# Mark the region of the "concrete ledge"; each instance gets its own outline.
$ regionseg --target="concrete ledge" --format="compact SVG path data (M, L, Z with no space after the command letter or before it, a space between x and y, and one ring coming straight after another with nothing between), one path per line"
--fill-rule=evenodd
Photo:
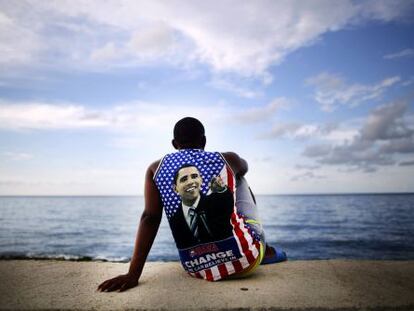
M147 263L139 286L124 293L101 293L96 291L97 285L103 280L126 272L129 264L89 262L41 261L29 260L0 261L0 309L5 310L137 310L368 310L414 310L414 261L362 261L350 260L292 261L274 265L262 266L249 278L212 283L187 276L177 262L165 263L157 262Z

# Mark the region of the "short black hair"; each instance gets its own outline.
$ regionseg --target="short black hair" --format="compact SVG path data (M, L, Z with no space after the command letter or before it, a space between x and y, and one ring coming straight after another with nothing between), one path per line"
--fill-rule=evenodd
M203 143L203 139L205 135L205 130L203 125L198 119L191 117L185 117L177 122L174 127L174 131L173 132L174 136L174 140L183 147L190 148L196 148L200 147Z

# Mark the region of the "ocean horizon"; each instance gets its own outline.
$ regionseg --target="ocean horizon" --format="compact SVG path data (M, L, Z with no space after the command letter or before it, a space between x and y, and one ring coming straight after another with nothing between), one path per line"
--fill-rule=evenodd
M409 260L414 259L414 193L331 193L329 194L296 194L256 195L258 208L266 234L267 242L286 251L290 260L336 259L352 259ZM121 262L128 262L132 254L136 231L144 204L144 197L137 195L76 195L32 196L23 195L19 196L0 196L0 259L29 259L99 260ZM163 219L148 260L153 261L178 261L178 254L164 214Z
M352 195L413 195L414 192L333 192L331 193L327 192L325 193L276 193L266 194L256 193L255 196L319 196ZM1 195L0 193L0 198L5 197L145 197L141 194L56 194L52 195L48 194L37 194L35 195L31 194L29 195L25 194Z

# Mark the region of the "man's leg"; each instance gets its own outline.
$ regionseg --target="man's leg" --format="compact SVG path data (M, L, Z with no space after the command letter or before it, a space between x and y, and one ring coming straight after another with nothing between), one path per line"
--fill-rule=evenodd
M245 178L242 177L237 179L236 184L236 200L235 204L238 212L245 217L247 223L251 226L253 231L259 236L265 246L265 237L263 228L258 214L258 210L255 199L254 195L251 190Z
M282 261L286 260L286 254L282 251L277 255L275 248L271 246L266 243L265 234L258 214L258 210L255 198L245 178L243 177L237 179L236 184L236 201L235 203L238 213L242 214L245 217L246 221L251 227L254 233L258 235L265 249L263 258L262 263L270 263Z

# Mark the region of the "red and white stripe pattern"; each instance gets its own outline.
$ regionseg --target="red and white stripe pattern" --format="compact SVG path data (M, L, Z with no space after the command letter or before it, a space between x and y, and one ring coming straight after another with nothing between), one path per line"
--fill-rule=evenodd
M260 242L253 239L246 226L243 219L237 213L236 205L231 218L231 223L233 227L233 234L238 245L242 257L231 262L226 262L210 268L205 269L195 273L189 273L191 276L205 279L209 281L216 281L237 273L239 273L245 270L255 263L259 255L260 249ZM232 192L235 198L235 191L236 187L234 174L228 164L226 163L220 173L220 176Z

